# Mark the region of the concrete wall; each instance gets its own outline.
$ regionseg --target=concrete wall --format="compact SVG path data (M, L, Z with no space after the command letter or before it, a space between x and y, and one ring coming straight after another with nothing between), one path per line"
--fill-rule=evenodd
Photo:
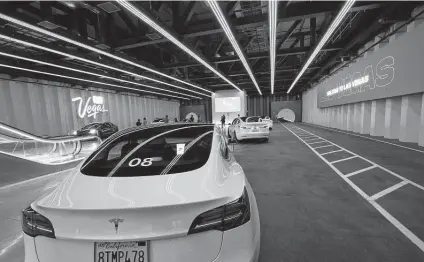
M152 121L156 117L163 117L168 113L170 120L179 117L179 102L137 96L112 93L99 90L93 91L87 91L70 87L65 84L29 79L17 79L14 81L4 80L0 80L0 122L10 125L37 135L56 136L67 134L91 122L98 122L109 121L115 124L121 129L127 128L135 125L138 118L146 117L148 121ZM82 113L88 99L90 107L94 104L92 96L103 97L103 105L106 112L100 112L94 117L87 114L81 118L78 112L79 108L79 101L71 101L80 96L82 100ZM1 74L1 78L7 78L9 77Z
M223 91L218 91L213 94L212 97L212 122L215 123L220 122L221 117L224 113L226 117L226 122L228 123L232 122L234 118L236 118L238 114L241 116L245 116L247 111L247 104L246 99L247 97L245 92L240 92L236 90L221 90ZM239 112L221 113L223 112L215 112L215 98L219 98L220 97L240 97L241 109Z
M303 117L303 122L316 124L322 126L336 128L362 134L368 134L406 142L418 143L419 145L424 146L424 93L418 93L401 96L380 99L340 105L324 108L318 108L317 103L317 86L303 93L302 99ZM396 34L390 38L390 42L381 44L396 44L397 39L413 34L415 29L419 26L424 26L422 18L408 25L407 31ZM374 49L367 52L363 57L358 59L366 60L370 52L377 52L381 46L377 45ZM406 81L402 85L415 84L424 85L423 82L418 83L413 79L409 79L410 82ZM403 86L399 86L396 88L403 88ZM404 70L409 70L405 67Z
M292 101L276 101L271 103L271 116L274 121L278 120L277 119L277 116L280 111L284 109L289 109L294 112L295 118L295 122L299 122L302 121L302 101L300 100L296 100Z

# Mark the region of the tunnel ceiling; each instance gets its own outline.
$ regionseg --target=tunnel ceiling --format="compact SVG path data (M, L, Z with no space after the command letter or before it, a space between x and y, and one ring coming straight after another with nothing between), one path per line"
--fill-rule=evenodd
M116 55L195 85L214 91L234 88L203 65L199 63L148 25L139 20L116 2L96 1L79 2L63 1L0 2L0 12L7 15ZM173 35L225 76L250 95L258 94L250 78L211 10L205 2L193 1L147 1L131 3L145 12ZM333 69L354 55L366 43L382 32L386 32L395 23L408 20L412 10L420 3L412 2L356 2L328 42L294 88L293 95L308 88ZM280 2L278 13L275 94L286 93L289 87L342 6L343 2L329 2L301 1L299 2ZM241 48L245 54L263 94L270 94L270 77L268 11L268 3L259 1L219 2L224 12ZM47 36L6 20L0 19L0 34L24 41L49 47L93 61L115 67L203 93L207 93L139 68L81 48L53 37ZM3 38L0 42L1 52L9 53L89 72L142 83L197 96L197 94L179 90L171 86L166 86L144 79L135 78L131 75L17 43ZM5 56L0 56L0 63L79 78L80 77L99 81L99 77L87 76L77 72L54 68L34 62L21 60ZM37 73L20 71L0 67L0 71L15 77L21 76L36 77ZM43 77L62 82L76 82L52 76ZM100 78L102 82L117 83L113 80ZM137 87L128 82L126 86Z

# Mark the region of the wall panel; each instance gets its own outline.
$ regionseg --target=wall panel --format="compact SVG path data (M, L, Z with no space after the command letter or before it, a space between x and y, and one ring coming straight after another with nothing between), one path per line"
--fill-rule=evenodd
M0 80L0 122L4 123L40 136L54 136L67 135L89 123L109 121L116 124L121 129L134 126L138 118L146 117L149 122L156 117L163 117L168 114L171 120L179 115L180 102L122 94L111 93L104 90L84 90L77 87L72 88L62 83L43 81L32 79L16 79L12 81L8 80ZM107 112L99 112L96 117L87 115L80 117L79 107L80 101L72 101L73 98L82 97L81 108L83 114L88 99L91 98L89 105L94 105L93 96L98 96L103 97L104 105Z

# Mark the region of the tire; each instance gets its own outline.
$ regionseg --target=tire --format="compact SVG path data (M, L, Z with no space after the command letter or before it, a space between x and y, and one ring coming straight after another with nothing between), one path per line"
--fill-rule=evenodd
M265 142L263 143L268 143L269 142L269 138L267 138L263 140Z

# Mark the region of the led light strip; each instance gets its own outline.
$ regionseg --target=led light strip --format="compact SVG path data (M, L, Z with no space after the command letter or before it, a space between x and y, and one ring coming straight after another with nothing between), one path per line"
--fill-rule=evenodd
M142 69L162 76L173 80L193 87L212 94L213 92L193 84L171 76L166 74L144 66L133 62L123 58L117 56L96 48L76 41L47 30L41 28L27 23L23 21L14 18L6 15L0 12L0 18L7 21L43 34L47 35L66 42L80 47L94 52L125 63ZM142 77L154 81L158 80L153 80L146 77ZM162 83L165 84L165 82Z
M101 82L85 79L56 74L47 72L29 69L3 64L0 63L0 67L4 67L18 70L36 73L53 76L58 77L75 80L81 81L98 84L101 85L106 85L116 87L118 88L131 90L139 92L145 92L159 95L172 97L180 99L189 100L191 99L172 95L155 92L152 91L142 90L134 88L123 86L112 84Z
M215 0L208 0L208 2L213 12L218 20L218 21L223 29L227 37L231 43L234 49L238 55L240 60L244 66L246 70L254 84L260 95L262 95L262 93L254 76L246 59L235 38L222 12L217 1Z
M116 81L132 84L145 87L154 89L166 92L174 93L180 95L182 95L199 99L203 99L200 97L194 96L182 93L156 87L135 82L117 78L112 77L95 73L85 71L72 68L58 65L38 60L28 58L20 56L14 55L8 53L0 52L0 55L23 60L41 64L72 71L81 73L95 76L113 80Z
M288 95L300 78L304 73L320 51L330 37L346 15L349 10L353 5L355 2L355 0L347 0L343 7L329 28L325 34L322 38L312 54L310 56L305 64L302 69L297 76L287 92Z
M134 76L142 78L158 83L174 87L175 88L183 90L201 95L208 97L212 96L208 95L192 90L178 86L168 83L155 79L136 74L129 71L124 70L103 64L83 58L76 56L63 52L46 47L35 44L17 39L4 35L0 34L0 38L23 45L29 46L38 49L53 53L71 58L77 60L98 66L106 68L120 72Z
M271 90L271 94L274 94L275 78L275 70L276 48L276 35L277 23L277 19L278 1L270 1L268 5L269 26L270 50L270 72Z
M154 29L172 42L185 52L188 54L200 63L206 67L222 79L228 83L236 89L242 91L238 86L228 79L218 71L212 66L177 39L171 34L159 25L153 20L131 4L123 0L116 0L119 4L141 20L142 21Z

